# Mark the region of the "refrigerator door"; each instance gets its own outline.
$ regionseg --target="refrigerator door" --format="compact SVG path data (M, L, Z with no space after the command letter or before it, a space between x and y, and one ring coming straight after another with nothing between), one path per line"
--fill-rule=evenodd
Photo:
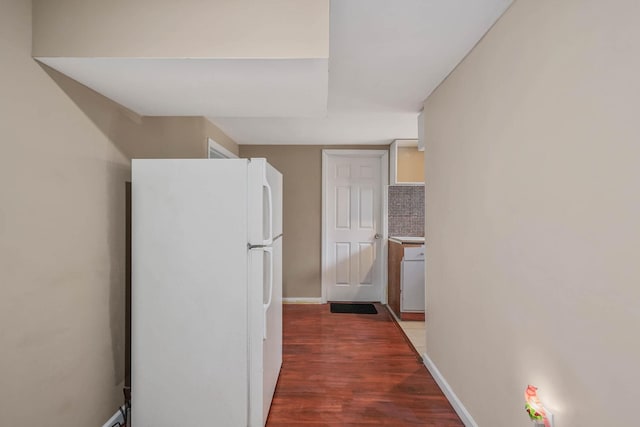
M266 331L265 338L263 342L263 367L264 371L263 380L263 419L266 423L282 363L282 251L283 239L280 237L274 240L271 250L271 263L269 275L273 278L270 286L265 286L266 292L270 291L270 295L265 295L265 325Z
M265 276L269 276L269 269L264 267L270 264L271 247L260 247L249 250L249 260L248 303L249 307L248 316L249 326L247 338L249 348L248 407L248 427L262 427L266 420L263 415L263 385L264 377L263 344L265 329L263 302L264 294L263 289L267 280Z
M249 427L263 427L266 423L282 363L282 270L281 266L282 246L282 238L277 238L273 243L272 247L255 248L249 251L249 320L250 326L249 335Z
M263 310L264 314L263 331L263 339L266 340L268 332L268 321L267 314L273 302L274 286L274 260L273 245L271 246L262 248L266 257L264 262L263 279Z

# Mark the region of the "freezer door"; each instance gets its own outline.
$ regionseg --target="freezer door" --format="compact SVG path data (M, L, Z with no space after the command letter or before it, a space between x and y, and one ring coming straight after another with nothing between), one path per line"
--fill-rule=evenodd
M272 207L272 216L271 218L274 238L282 234L283 230L282 217L283 219L283 177L281 173L271 165L267 163L266 165L267 169L267 181L271 188L272 198L273 202Z
M282 175L262 158L251 158L248 166L249 228L249 244L254 245L268 246L272 244L274 238L282 233Z
M271 186L267 179L267 167L266 159L258 158L252 158L249 162L247 171L248 179L248 185L247 189L248 199L248 232L249 244L255 246L266 246L271 245L274 235L272 220L273 216L273 198Z

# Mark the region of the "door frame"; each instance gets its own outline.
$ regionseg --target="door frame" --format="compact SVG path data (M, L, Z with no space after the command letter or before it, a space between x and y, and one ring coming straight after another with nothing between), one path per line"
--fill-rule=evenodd
M212 156L212 150L216 154L220 155L223 158L237 159L238 157L237 155L226 148L211 138L207 138L207 158L216 158Z
M327 289L329 285L327 282L328 258L327 253L328 249L327 240L328 221L327 208L327 197L328 161L330 157L380 158L380 162L381 180L380 179L381 191L380 216L382 221L381 240L382 268L381 287L382 285L381 304L387 304L387 291L388 273L387 268L388 234L388 199L387 188L389 184L389 149L383 149L364 150L354 149L323 149L322 152L322 221L321 274L321 285L322 289L321 298L322 303L327 303Z

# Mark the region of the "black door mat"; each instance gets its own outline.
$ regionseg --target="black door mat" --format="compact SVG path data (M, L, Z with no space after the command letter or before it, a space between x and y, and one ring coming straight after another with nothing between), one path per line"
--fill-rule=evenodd
M344 313L367 314L376 314L378 313L374 305L369 303L349 304L351 303L330 303L330 309L331 313Z

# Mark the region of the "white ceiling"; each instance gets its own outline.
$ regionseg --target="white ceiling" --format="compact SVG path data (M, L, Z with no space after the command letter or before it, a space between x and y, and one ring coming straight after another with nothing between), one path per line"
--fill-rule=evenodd
M417 139L417 117L423 102L467 54L513 1L506 0L333 0L331 4L328 106L327 117L276 119L252 118L239 119L210 117L210 119L240 144L388 144L394 139Z
M417 135L417 113L396 113L392 112L382 113L362 113L334 111L330 110L327 118L258 118L248 119L240 118L210 119L237 142L241 144L273 145L308 144L314 145L337 144L388 144L394 139L415 139Z
M310 59L68 58L37 58L42 62L90 87L141 115L167 115L206 116L240 144L387 144L394 139L412 139L417 137L417 116L424 100L446 77L473 47L510 4L513 0L331 0L329 59Z
M326 114L328 67L326 59L265 59L109 58L40 57L38 60L80 82L141 115L152 116L207 116L230 117L292 117L322 116Z
M329 109L356 112L419 112L424 100L442 81L464 57L504 11L511 1L507 0L339 0L331 2Z

